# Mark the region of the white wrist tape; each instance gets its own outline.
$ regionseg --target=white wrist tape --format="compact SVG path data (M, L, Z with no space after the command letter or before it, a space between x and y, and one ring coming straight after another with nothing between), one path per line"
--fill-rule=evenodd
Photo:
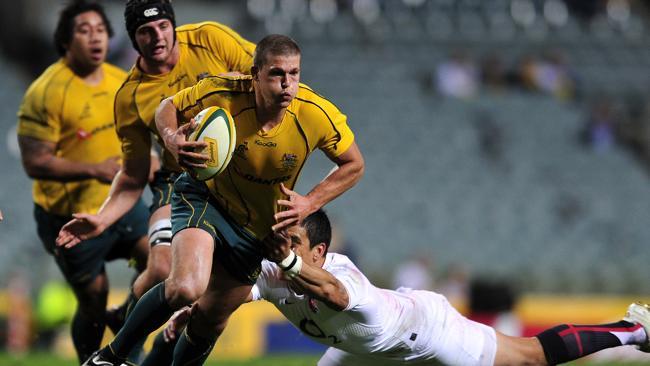
M298 256L292 251L290 251L290 254L278 264L283 271L285 275L291 279L299 275L300 271L302 267L302 257Z

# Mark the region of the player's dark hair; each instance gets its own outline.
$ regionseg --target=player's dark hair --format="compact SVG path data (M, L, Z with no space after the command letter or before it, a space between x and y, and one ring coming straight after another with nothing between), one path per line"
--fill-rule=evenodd
M326 253L330 246L332 234L331 225L330 221L326 213L323 209L319 209L305 218L302 225L305 229L310 243L310 249L323 242L326 246Z
M265 37L257 43L256 50L254 55L253 64L256 68L261 69L264 64L266 63L268 55L282 56L293 55L300 55L301 51L297 43L291 38L284 35L272 34Z
M60 56L64 56L66 52L65 46L71 42L74 30L74 18L78 15L90 11L94 11L100 15L106 28L109 38L113 36L113 30L109 20L103 8L100 4L93 2L88 2L84 0L74 0L63 8L60 14L54 35L54 42L56 49Z
M174 29L176 28L175 15L171 0L128 0L126 3L124 14L126 29L133 46L139 53L140 51L135 38L135 32L140 26L149 22L163 19L167 19L171 22ZM176 39L175 32L174 34L174 43Z

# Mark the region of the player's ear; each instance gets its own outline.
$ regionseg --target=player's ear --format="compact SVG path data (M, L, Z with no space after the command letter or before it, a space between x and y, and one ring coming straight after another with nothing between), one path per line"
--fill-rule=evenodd
M327 248L325 243L320 243L314 247L315 251L315 254L320 258L325 256L327 251Z
M258 77L259 69L257 66L253 65L251 68L251 74L253 78L253 80L258 81Z

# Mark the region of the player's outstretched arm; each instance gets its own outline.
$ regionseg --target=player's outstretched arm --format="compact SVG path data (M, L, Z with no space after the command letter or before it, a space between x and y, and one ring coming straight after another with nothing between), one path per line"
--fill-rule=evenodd
M140 197L148 181L149 176L150 156L146 155L142 158L125 160L123 168L115 177L109 195L96 215L86 214L75 214L73 219L62 227L56 240L57 246L71 248L80 242L97 236L127 213L136 203Z
M293 287L297 288L301 292L321 301L334 310L341 311L345 309L349 302L349 296L344 286L335 276L319 267L302 261L302 258L296 255L292 249L292 240L301 240L297 237L290 237L290 235L285 229L271 234L264 240L268 259L276 263L284 272L286 276L291 282ZM325 244L318 244L323 246L323 253L325 252Z
M310 214L314 212L349 189L356 184L363 175L365 165L363 157L356 143L353 143L345 152L331 160L339 167L333 171L322 181L311 190L307 195L303 196L281 185L282 192L289 198L285 200L278 200L278 205L287 209L277 213L274 217L277 223L272 228L273 231L278 231L300 222Z
M193 119L189 122L179 127L178 115L179 111L173 103L171 98L167 98L161 102L156 111L155 119L156 127L162 138L166 148L172 155L180 165L186 168L207 168L206 162L210 158L205 154L194 152L202 149L208 145L204 142L192 141L187 141L187 136L196 128L196 124Z
M111 157L99 163L88 163L73 161L56 156L56 144L53 142L41 140L31 137L19 135L18 140L21 152L22 161L25 171L32 179L41 179L54 180L63 182L74 181L89 179L96 179L105 183L110 183L120 169L119 157Z

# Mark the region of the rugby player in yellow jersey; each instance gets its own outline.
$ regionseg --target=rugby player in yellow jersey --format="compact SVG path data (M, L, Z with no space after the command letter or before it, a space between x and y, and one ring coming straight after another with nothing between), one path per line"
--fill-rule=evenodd
M97 235L125 214L137 201L147 183L146 168L150 161L151 135L161 143L154 121L155 110L162 100L206 77L232 71L249 73L255 46L224 25L212 21L185 25L175 28L174 10L169 0L128 0L125 10L126 28L134 46L140 56L131 70L127 80L117 93L115 104L117 131L122 144L123 165L121 174L115 180L111 194L99 214L80 216L62 229L59 243L71 247L81 240ZM149 223L149 239L151 247L147 268L133 285L134 296L138 298L153 285L168 277L171 259L171 234L170 205L172 185L182 168L168 152L164 151L161 171L157 172L150 186L153 194Z
M173 255L172 269L169 278L146 293L135 306L122 329L109 345L95 354L85 365L120 364L134 342L163 324L175 310L198 299L196 312L175 348L174 365L199 365L205 360L232 313L245 301L260 271L264 242L274 231L281 231L298 222L353 186L363 175L364 162L344 115L330 102L300 83L300 49L292 39L277 34L266 37L257 44L252 76L230 77L219 76L208 78L162 102L156 114L156 124L169 151L182 151L190 124L185 123L200 110L212 105L224 107L232 114L237 130L237 149L226 171L206 183L194 180L189 173L183 173L175 183L172 197ZM307 156L316 149L322 150L338 167L305 196L292 191ZM198 166L208 158L203 154L183 155L195 159Z
M24 168L29 176L34 179L33 189L34 211L38 234L48 252L54 256L57 264L74 291L78 302L72 325L72 338L78 357L83 361L99 347L105 329L105 311L109 286L104 266L106 261L118 258L136 258L139 270L145 267L148 251L146 218L148 213L143 203L138 201L122 219L114 223L100 236L83 242L75 248L66 251L55 247L55 240L61 227L79 212L97 212L108 195L111 182L119 169L120 143L114 129L113 104L115 93L126 78L126 72L105 62L111 27L101 6L95 3L77 1L62 9L55 34L55 45L62 58L49 67L28 88L18 113L18 136Z

